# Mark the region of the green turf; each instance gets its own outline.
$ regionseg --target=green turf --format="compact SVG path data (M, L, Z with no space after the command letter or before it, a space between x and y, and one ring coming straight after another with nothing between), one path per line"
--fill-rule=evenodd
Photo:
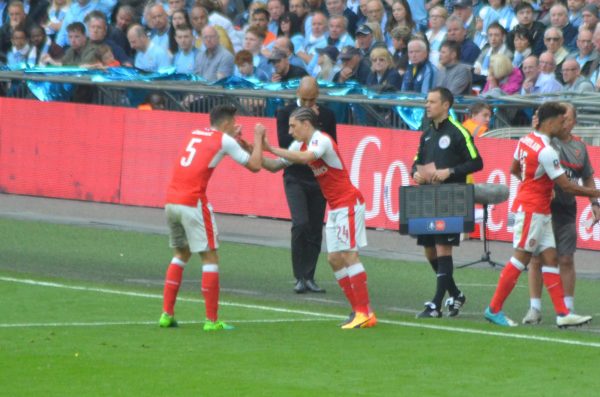
M418 311L433 289L433 276L427 265L364 258L374 305L382 322L373 330L341 331L336 325L348 311L325 263L319 265L318 278L328 290L327 295L292 295L288 250L224 243L221 248L222 295L221 318L237 327L234 331L209 334L202 331L203 309L199 294L200 267L197 260L186 269L184 287L177 308L178 329L160 329L157 324L161 309L161 282L170 255L165 236L0 219L0 297L0 396L74 395L96 396L211 396L371 395L376 396L560 396L567 395L596 396L600 383L592 374L600 348L592 346L574 346L548 341L505 338L504 334L598 343L597 326L573 331L558 331L550 324L553 318L548 300L544 301L545 326L506 330L486 324L480 315L491 294L499 273L489 269L467 269L456 272L469 300L461 318L418 322L410 311ZM583 280L578 283L578 311L593 313L598 282ZM518 320L527 306L524 277L505 309ZM7 278L54 282L53 286L6 281ZM499 336L459 332L455 329L500 332ZM409 326L427 324L449 327L447 331ZM332 302L313 301L309 298L323 298Z

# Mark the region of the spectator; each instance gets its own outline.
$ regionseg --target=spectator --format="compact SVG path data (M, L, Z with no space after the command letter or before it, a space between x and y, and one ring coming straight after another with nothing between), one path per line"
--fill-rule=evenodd
M47 19L43 25L42 25L45 29L45 31L49 38L54 42L55 37L57 33L61 28L64 19L68 10L70 3L68 0L51 0L50 5L47 11Z
M407 46L412 34L408 27L399 26L394 29L391 33L393 46L393 50L392 55L394 62L394 64L400 76L402 77L406 71L408 67L409 62L408 55L408 50ZM430 58L431 60L431 53Z
M474 64L474 84L479 85L483 83L488 75L490 60L493 55L500 54L505 54L510 60L514 56L505 43L505 38L506 32L502 26L496 22L495 23L490 24L487 31L487 39L488 43L483 49Z
M235 51L239 51L242 47L243 37L239 33L234 27L230 19L222 14L223 9L219 0L197 0L197 4L202 6L208 11L208 24L219 31L219 28L223 29L232 44L232 55ZM222 42L223 35L219 32L220 41L221 45L226 46Z
M562 32L561 30L555 27L550 27L545 31L544 36L544 42L547 48L547 51L553 55L556 69L555 68L555 73L558 81L562 83L562 77L561 72L562 64L568 55L569 53L563 45L564 42Z
M594 51L593 39L593 32L583 27L579 32L577 39L577 46L578 50L568 55L567 59L575 59L579 64L581 71L581 75L589 78L593 72L594 66L600 61L600 57L597 51Z
M267 59L261 52L266 31L256 26L250 26L247 30L245 34L244 39L243 48L253 54L253 63L254 67L259 68L266 70L271 70Z
M169 34L170 28L168 15L161 2L150 7L149 14L149 19L148 23L152 28L150 35L151 42L169 52Z
M327 35L326 37L328 21L324 13L320 12L315 12L312 16L312 31L310 35L305 37L304 45L300 48L296 48L296 55L302 59L307 65L307 71L310 73L316 67L318 57L316 51L317 48L323 48L327 46Z
M29 29L30 43L30 49L28 56L27 64L32 67L35 66L45 66L48 62L43 60L47 57L49 57L56 59L61 59L64 54L63 48L52 42L50 38L46 36L45 30L40 25L34 25Z
M100 68L118 67L122 65L115 57L110 46L106 44L102 44L97 46L96 53L98 59L100 63Z
M469 95L471 92L472 77L471 68L467 65L459 63L459 44L453 41L445 41L442 45L440 53L440 62L441 66L437 73L435 86L447 88L454 96L461 95Z
M339 56L342 66L341 70L334 76L334 82L339 83L344 83L348 81L356 81L365 86L370 70L369 63L363 59L359 49L355 47L347 46L342 49Z
M472 40L475 38L476 30L476 18L473 12L473 4L472 0L454 0L453 5L453 15L457 16L462 20L464 25L466 29L466 37ZM434 8L438 7L444 9L445 15L444 22L448 15L448 11L444 7L440 6L435 7L430 9L429 15L430 17L430 25L434 22L432 18L432 12Z
M540 1L539 5L536 10L537 17L537 21L541 22L545 26L550 26L550 11L551 7L559 2L559 0L544 0Z
M316 73L316 79L319 81L325 81L332 82L334 77L340 70L339 66L337 64L337 60L339 53L339 51L336 46L329 46L316 50L319 56L318 63L318 68L315 69Z
M271 78L271 82L286 82L290 80L301 78L309 74L305 69L290 64L288 57L286 53L277 49L274 49L268 59L269 63L273 66L274 71Z
M234 62L235 66L234 71L234 76L235 76L250 80L255 80L265 82L270 80L270 76L263 70L255 68L253 64L253 59L252 55L249 51L245 50L241 50L236 53L234 58Z
M268 30L269 21L270 17L269 12L264 8L256 8L252 13L250 26L257 26L265 30L265 39L263 42L263 46L268 45L276 39L276 34Z
M482 48L487 42L487 32L490 25L495 22L503 21L505 23L514 17L514 11L506 4L506 0L489 0L489 5L482 7L479 13L479 17L482 21L482 26L481 30L483 37L480 43L475 38L475 42ZM511 26L501 26L506 30L510 30Z
M355 41L348 32L346 26L347 21L345 16L341 15L334 15L329 18L328 32L327 43L330 46L335 46L339 51L346 46L355 46ZM333 0L338 2L341 0Z
M503 54L497 54L491 57L489 73L486 84L482 92L488 96L512 95L517 93L520 91L523 81L523 75L519 68L513 66L510 58Z
M482 50L471 40L466 37L466 30L461 19L456 16L450 16L446 23L447 32L446 39L458 42L461 46L460 57L460 61L469 65L473 65Z
M367 78L367 86L370 88L380 92L392 92L399 91L402 87L402 79L396 69L391 55L387 49L382 47L372 49L370 56L371 58L371 72Z
M233 75L234 60L233 55L219 44L219 39L217 31L211 26L206 26L202 32L202 39L204 44L204 48L200 50L196 58L194 73L202 77L209 82L213 82Z
M273 49L277 49L287 54L290 64L301 68L306 69L306 65L302 59L295 55L294 45L290 39L286 36L282 36L275 40L273 47Z
M125 66L132 66L132 61L123 48L113 41L107 38L108 27L106 17L100 10L94 10L87 15L84 20L87 26L88 36L92 44L97 45L105 44L109 46L113 54L118 61Z
M19 29L27 31L31 25L25 13L23 3L19 0L12 0L7 7L9 20L8 23L3 24L0 30L0 52L5 54L12 48L12 33L14 29Z
M528 56L532 55L532 47L533 43L530 31L526 29L521 27L517 27L512 36L514 39L513 46L514 50L513 59L513 66L521 68L523 62Z
M403 77L403 82L401 87L401 91L422 93L426 95L434 86L437 73L437 69L428 59L429 56L426 42L420 38L413 38L408 45L409 68Z
M579 65L577 61L573 59L568 59L563 63L562 68L562 74L564 83L563 88L563 92L572 92L579 93L590 92L594 92L594 85L586 77L582 76Z
M359 26L355 34L356 40L355 46L359 49L361 54L365 60L370 61L370 52L377 42L374 38L374 31L368 24L364 24Z
M108 38L119 45L129 57L133 57L133 52L127 39L127 31L130 26L137 21L137 14L134 8L129 5L120 5L115 14L115 23L110 25L108 29Z
M373 32L377 31L383 36L387 22L388 18L381 0L369 0L366 5L366 13L367 20L363 24L368 22L370 23L374 23L377 25L372 27Z
M394 28L401 26L405 26L409 28L412 33L418 33L419 30L412 18L412 14L407 0L393 0L391 7L392 9L391 18L389 18L385 28L384 37L388 49L392 47L392 40L391 33Z
M358 17L351 9L347 7L346 1L342 0L326 0L325 4L330 17L329 24L329 31L331 36L332 30L331 25L333 17L337 17L336 20L340 24L343 19L338 17L345 17L344 26L344 30L353 38L356 30L358 21ZM345 45L354 45L352 44L345 44L337 47L339 51ZM330 45L335 43L328 42Z
M173 65L176 69L176 73L189 74L194 73L196 59L198 55L198 51L194 46L194 40L191 26L184 26L175 27L175 38L178 49L173 58Z
M583 9L586 4L586 0L569 0L567 4L568 4L568 17L569 21L574 27L578 29L583 23L583 17L582 13Z
M430 23L429 24L430 28L426 31L426 36L429 43L430 53L430 61L436 66L439 64L439 51L443 42L446 38L447 31L446 26L446 22L448 15L447 10L441 6L436 6L431 8L429 12ZM466 1L470 3L470 0Z
M488 131L489 125L491 119L492 113L492 109L490 105L485 102L477 102L470 106L470 118L464 121L462 124L471 134L474 138L476 137L480 137Z
M544 73L542 72L538 58L534 56L528 56L523 62L522 68L524 76L524 79L520 93L523 95L528 94L543 94L557 92L562 90L561 84L557 81L553 72L549 73ZM551 62L551 67L553 71L553 59L552 55L548 53L545 53L540 56L540 60L545 58L546 62Z
M268 0L267 5L267 10L269 11L270 19L268 25L268 30L272 33L277 36L279 27L279 21L281 17L286 11L286 6L282 0Z
M92 45L85 35L85 26L80 22L75 22L65 27L68 33L69 47L66 51L64 56L61 62L49 62L56 65L79 66L85 64L92 64L96 62L96 47Z
M190 22L193 29L194 41L194 47L198 50L202 48L202 31L204 27L208 26L209 22L207 9L198 4L195 4L190 11ZM234 49L232 42L226 30L222 27L217 25L213 25L219 36L219 44L229 51L233 53Z
M173 55L178 52L179 49L175 38L176 34L176 29L179 27L187 26L191 27L191 21L186 10L179 9L172 12L171 16L171 20L169 30L169 50Z
M186 4L186 0L168 0L167 3L168 5L165 10L172 21L172 19L174 14L179 11L185 11Z
M295 49L299 49L303 47L304 43L304 36L302 33L302 26L301 21L297 15L293 13L285 13L280 19L279 24L278 37L287 37L291 42L294 48L294 55L295 53Z
M68 45L68 36L67 27L75 22L84 22L84 19L87 14L97 9L101 9L101 3L95 0L78 0L71 3L70 7L68 9L60 29L56 36L55 42L63 48Z
M523 1L515 8L518 23L507 35L507 43L511 51L515 51L514 44L514 35L517 29L524 29L528 31L532 38L532 51L534 55L538 56L545 50L544 41L544 32L546 28L544 24L534 19L534 9L530 2Z
M130 45L136 52L134 60L134 66L139 69L149 72L158 72L161 68L165 68L171 66L171 56L165 49L151 42L142 25L136 24L129 27L127 35Z
M20 27L16 27L12 30L11 37L11 41L12 45L9 50L7 54L7 65L11 68L21 68L27 66L27 56L30 49L29 43L29 39L26 32L24 28Z
M595 29L598 22L598 18L599 12L597 4L587 4L582 10L582 25L593 32Z
M551 21L551 26L561 30L563 37L563 42L565 47L569 52L577 50L576 41L578 32L577 28L572 25L569 21L568 13L567 8L561 3L553 5L550 11Z
M310 9L307 0L289 0L289 11L297 16L300 21L300 26L303 27L305 26L305 21ZM304 30L304 28L301 29Z

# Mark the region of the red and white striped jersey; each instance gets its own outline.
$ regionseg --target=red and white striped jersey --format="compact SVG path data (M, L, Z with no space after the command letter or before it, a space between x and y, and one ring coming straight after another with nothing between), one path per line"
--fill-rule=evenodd
M546 135L535 131L520 139L514 155L514 159L520 162L521 172L521 181L513 205L512 212L528 212L544 214L550 214L550 204L552 196L552 191L554 184L553 180L562 175L564 171L561 166L558 154L554 148L550 145L550 138Z
M329 135L320 131L315 131L307 145L302 142L295 141L290 145L289 150L304 151L309 151L315 154L316 160L312 161L308 164L312 170L331 209L354 206L357 202L364 203L363 197L359 190L351 183L347 170L343 163L336 143ZM292 164L283 159L281 160L286 164Z
M199 199L207 203L206 192L207 186L214 169L225 155L229 155L233 160L242 165L246 165L251 155L242 149L236 140L228 134L213 129L207 128L205 129L192 131L189 138L177 157L171 180L167 192L166 203L196 206Z

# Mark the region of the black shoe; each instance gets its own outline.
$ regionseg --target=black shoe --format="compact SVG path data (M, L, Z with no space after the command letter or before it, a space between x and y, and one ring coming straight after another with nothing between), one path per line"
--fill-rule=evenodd
M307 279L309 280L305 280L305 286L308 291L316 293L325 293L326 291L317 285L315 281L311 279Z
M294 291L299 294L301 293L305 293L307 290L307 286L304 280L300 279L298 279L294 287Z
M440 318L442 315L440 311L439 311L434 303L430 302L426 302L425 305L425 310L422 312L416 315L416 318Z
M448 310L448 315L449 317L453 317L457 316L462 308L466 302L466 298L464 294L461 292L458 296L454 297L451 297L447 299L445 304Z

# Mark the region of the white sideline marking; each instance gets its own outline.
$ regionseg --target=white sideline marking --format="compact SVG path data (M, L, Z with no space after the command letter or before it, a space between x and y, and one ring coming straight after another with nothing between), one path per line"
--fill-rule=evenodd
M423 322L412 322L378 319L378 323L441 331L445 331L459 333L492 336L516 339L580 346L600 348L600 343L596 342L589 342L573 340L514 333L508 333L497 331L491 331L422 323ZM39 286L51 287L90 292L95 292L125 296L139 297L157 299L162 299L162 295L91 287L78 286L52 282L41 281L29 279L22 279L0 276L0 281L11 282ZM226 302L220 301L220 305L291 314L298 314L325 319L345 319L347 316L324 313L282 308L260 305L246 304L231 302ZM181 297L177 300L197 303L204 302L201 299Z
M121 322L83 322L61 323L24 323L0 324L0 328L18 328L41 327L99 327L106 326L139 325L158 325L158 321L123 321ZM331 321L330 319L324 319L312 318L308 319L267 319L245 320L228 320L227 322L232 324L251 323L275 323L298 322L308 322ZM189 325L190 324L203 324L205 321L178 321L179 324Z

